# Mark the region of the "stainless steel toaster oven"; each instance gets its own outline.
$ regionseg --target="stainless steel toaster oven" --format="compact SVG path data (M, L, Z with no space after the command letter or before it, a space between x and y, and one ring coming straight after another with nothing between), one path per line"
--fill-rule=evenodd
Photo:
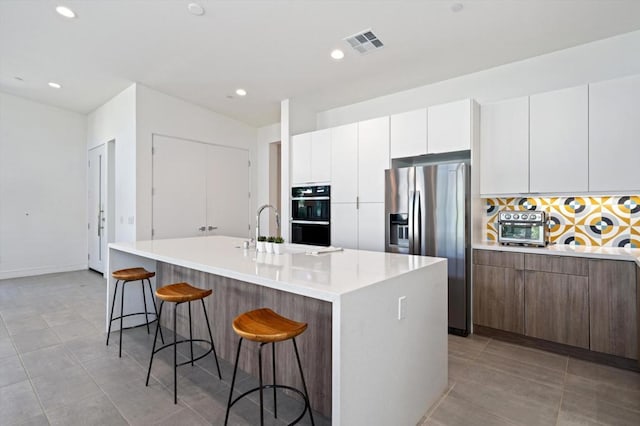
M498 241L502 244L512 244L538 246L546 246L548 243L548 229L546 212L542 211L500 211L498 219Z

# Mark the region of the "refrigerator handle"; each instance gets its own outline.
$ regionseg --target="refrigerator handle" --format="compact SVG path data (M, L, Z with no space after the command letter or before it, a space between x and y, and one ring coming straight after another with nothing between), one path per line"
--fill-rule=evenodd
M412 253L420 255L421 254L421 242L422 238L421 231L421 219L420 198L421 196L420 191L415 191L414 194L412 207L413 225L413 240Z
M409 241L409 254L413 254L414 246L414 206L415 192L410 190L408 204L409 204L408 213L408 229L409 233L408 237Z

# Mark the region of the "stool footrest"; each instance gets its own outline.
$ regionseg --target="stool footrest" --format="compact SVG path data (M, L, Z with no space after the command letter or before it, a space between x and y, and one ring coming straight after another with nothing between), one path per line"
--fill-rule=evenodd
M192 363L203 358L207 355L213 351L213 346L210 341L202 339L184 339L176 342L168 343L158 348L152 352L152 356L162 350L173 346L181 343L200 342L206 343L210 346L208 350L199 356L181 363L176 364L176 367Z
M289 426L293 425L300 421L308 410L310 410L309 402L303 392L296 388L290 386L277 384L267 384L262 386L263 389L271 389L275 388L286 389L293 392L298 394L302 399L305 403L304 408L300 415L289 424ZM229 405L229 409L238 401L251 393L259 391L261 387L257 387L253 388L246 391L231 401Z
M139 325L123 328L124 329L134 328L137 327L142 326L153 323L153 322L157 321L157 318L155 312L151 312L147 311L148 312L142 312L126 314L121 316L113 317L110 322L112 322L121 318L124 318L132 316L141 315L153 315L155 318L147 323L143 323Z

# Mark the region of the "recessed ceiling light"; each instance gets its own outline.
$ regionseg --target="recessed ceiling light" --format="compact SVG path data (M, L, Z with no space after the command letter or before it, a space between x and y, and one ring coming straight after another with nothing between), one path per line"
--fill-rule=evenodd
M464 6L462 3L454 3L453 5L452 3L451 9L454 13L457 12L459 12L463 10Z
M58 89L62 88L62 85L58 83L54 82L49 82L48 85L53 88Z
M74 13L70 8L69 8L65 6L57 6L56 8L56 12L62 16L71 19L76 17L75 11Z
M247 95L247 91L241 88L237 89L235 93L239 96L245 96Z
M202 16L205 12L204 8L199 4L194 2L188 4L188 11L193 15L198 16Z
M330 55L334 60L340 60L344 58L344 56L345 56L343 51L339 49L336 49L332 51Z

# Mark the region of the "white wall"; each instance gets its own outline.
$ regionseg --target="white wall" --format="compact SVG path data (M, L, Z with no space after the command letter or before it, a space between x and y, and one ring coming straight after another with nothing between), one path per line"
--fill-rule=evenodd
M640 73L640 31L633 32L501 66L475 73L350 105L321 112L317 115L317 128L326 128L396 113L465 98L473 98L482 103L568 87Z
M87 265L87 243L86 186L87 164L86 139L86 116L2 93L0 93L0 278L34 275L61 271L85 269Z
M280 132L281 130L280 123L276 123L271 125L262 127L257 129L256 162L256 175L257 183L256 206L270 203L271 196L270 185L270 143L279 142L281 138ZM261 219L261 229L269 229L269 216L265 213ZM288 222L283 216L282 221L284 227ZM254 215L249 216L253 219Z
M154 134L169 136L184 139L248 149L252 165L251 172L251 194L257 194L255 164L256 166L256 148L257 132L256 128L201 107L162 93L138 84L136 88L136 192L137 214L136 239L141 240L151 239L152 215L152 162L151 149ZM250 205L251 218L256 207L256 197L253 196Z
M136 85L134 84L88 115L87 122L87 150L115 139L115 230L114 235L115 241L132 241L136 239L136 227L135 223L136 207L136 188L135 184L136 174Z

